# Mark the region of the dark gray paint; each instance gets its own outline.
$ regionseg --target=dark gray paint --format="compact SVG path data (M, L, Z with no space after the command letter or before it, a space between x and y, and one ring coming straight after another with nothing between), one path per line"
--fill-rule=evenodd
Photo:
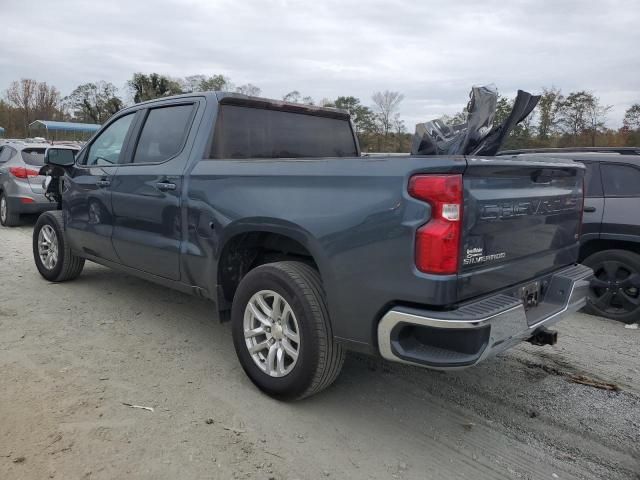
M218 262L226 244L246 232L273 232L292 238L307 248L319 268L326 291L335 336L371 352L375 346L375 328L382 313L394 304L422 305L442 309L468 298L519 283L528 278L575 261L577 241L546 248L542 254L529 255L477 272L477 282L472 274L437 276L418 272L414 265L414 230L429 219L430 206L407 195L408 178L417 173L464 173L468 162L464 157L385 156L342 158L243 160L208 159L219 97L211 93L146 102L118 114L174 102L195 101L199 105L187 141L179 156L158 166L123 165L106 169L76 167L70 170L62 205L72 248L93 260L172 287L218 300ZM582 169L574 164L545 158L514 162L492 158L469 159L473 172L509 172L519 178L541 168ZM87 220L89 206L95 200L104 211L97 224ZM131 155L140 121L135 120L124 155ZM156 184L167 178L176 184L176 191L161 191ZM96 188L95 181L105 175L112 182L108 189ZM515 196L506 183L498 191L506 200ZM467 200L479 192L473 187L465 192ZM527 236L535 235L535 229L527 228ZM546 194L529 190L534 196ZM502 224L503 234L510 234Z

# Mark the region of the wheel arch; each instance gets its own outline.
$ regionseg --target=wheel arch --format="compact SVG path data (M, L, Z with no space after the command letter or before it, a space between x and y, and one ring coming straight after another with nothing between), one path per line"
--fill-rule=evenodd
M292 223L274 219L259 218L259 221L247 221L227 227L225 238L220 244L216 273L218 310L222 313L221 318L226 319L236 289L243 277L250 271L257 266L275 261L294 260L310 265L317 270L323 279L327 273L327 263L320 247L313 235L305 229Z
M596 253L607 250L626 250L640 255L640 239L636 241L606 239L593 239L581 245L579 255L579 261L581 262L590 256Z

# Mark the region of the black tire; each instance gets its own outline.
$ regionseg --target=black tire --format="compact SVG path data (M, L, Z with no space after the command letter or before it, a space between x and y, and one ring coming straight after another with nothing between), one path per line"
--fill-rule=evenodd
M84 267L85 259L74 254L70 249L66 240L62 226L62 212L58 211L52 211L41 214L37 221L33 231L33 253L35 263L40 274L46 279L53 282L62 282L72 280L78 277L81 273ZM57 259L54 265L50 268L44 264L40 256L39 247L39 237L40 233L45 226L51 227L56 236L57 248Z
M280 400L297 400L317 393L332 384L340 372L345 359L345 351L333 338L324 292L319 273L313 268L303 263L291 261L281 261L260 266L252 270L242 279L234 297L231 314L233 339L237 355L244 370L253 383L265 393ZM297 361L289 373L281 377L273 377L259 368L249 352L244 335L244 322L245 310L251 298L259 291L270 290L280 295L290 306L297 320L300 338Z
M592 281L585 311L592 314L602 316L626 323L633 323L640 320L640 255L629 251L612 249L598 252L586 258L582 263L594 270L594 277Z
M20 225L20 217L19 213L12 211L8 201L4 193L0 192L0 225L1 224L8 227ZM2 211L6 212L3 214L1 213ZM4 205L4 210L3 209L3 203Z

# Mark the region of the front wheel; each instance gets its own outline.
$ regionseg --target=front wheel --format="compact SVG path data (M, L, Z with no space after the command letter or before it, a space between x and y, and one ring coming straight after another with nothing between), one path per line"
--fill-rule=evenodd
M640 255L629 251L612 249L599 252L587 257L583 263L594 270L594 276L591 282L586 311L593 314L606 317L626 323L632 323L640 320Z
M235 349L242 367L253 383L270 396L285 400L296 400L312 395L331 385L340 372L345 356L344 349L334 340L329 319L326 302L320 276L314 268L299 262L283 261L263 265L252 270L242 279L234 297L232 309L232 330Z
M52 211L40 215L33 230L33 253L36 266L41 275L46 279L53 282L60 282L72 280L79 276L83 269L85 260L72 252L66 241L62 227L61 211Z

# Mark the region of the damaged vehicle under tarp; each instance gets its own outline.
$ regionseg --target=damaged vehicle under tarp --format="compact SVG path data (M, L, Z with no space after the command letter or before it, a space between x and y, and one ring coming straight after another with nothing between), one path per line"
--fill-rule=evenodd
M499 151L502 144L512 130L530 114L541 98L519 89L510 113L504 121L494 126L498 99L498 93L495 85L473 86L470 95L470 100L467 106L466 121L462 123L455 123L451 119L441 118L416 125L416 131L413 138L411 155L465 155L494 156Z

